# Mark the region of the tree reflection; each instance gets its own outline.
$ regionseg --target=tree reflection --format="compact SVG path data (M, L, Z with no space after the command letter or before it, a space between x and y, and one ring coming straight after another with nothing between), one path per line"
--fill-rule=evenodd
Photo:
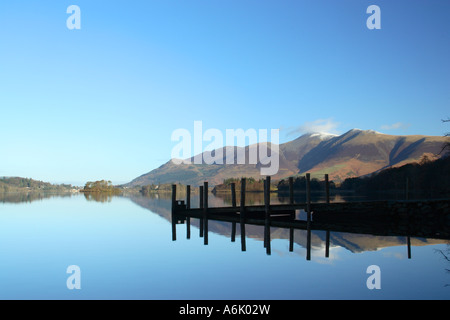
M111 202L114 195L109 193L92 192L90 193L84 193L85 199L88 201L103 202L101 203Z
M450 262L450 244L449 242L446 246L446 249L443 250L439 249L435 249L435 252L439 253L447 262ZM450 269L448 268L445 269L447 273L450 273ZM446 287L450 286L450 284L446 284L445 287Z
M54 197L71 197L73 193L56 193L36 192L16 192L12 193L0 193L0 203L24 203L22 202L30 203L34 201L42 201L42 200Z

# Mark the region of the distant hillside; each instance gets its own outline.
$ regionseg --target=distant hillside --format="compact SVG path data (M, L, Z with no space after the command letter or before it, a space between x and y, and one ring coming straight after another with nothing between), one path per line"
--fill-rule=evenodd
M364 177L348 178L341 184L340 189L345 190L352 190L358 193L366 194L375 192L380 193L394 191L401 191L404 193L408 192L411 197L423 197L446 198L450 197L450 155L431 162L425 155L420 162L407 164L400 167L390 168L381 171L373 175Z
M63 184L59 185L55 185L48 182L39 181L28 178L16 177L0 177L0 193L11 192L36 191L47 191L45 192L54 191L67 191L73 188L72 186Z
M425 155L432 159L438 158L437 154L441 151L444 144L448 141L448 137L415 135L405 136L388 135L369 130L353 129L339 136L327 134L312 133L303 135L292 141L279 145L279 170L277 174L271 177L273 181L310 172L312 176L322 178L324 173L328 173L331 181L342 182L347 178L363 176L391 167L395 167L410 163L418 162ZM258 164L212 164L176 164L171 161L133 180L124 186L133 187L164 183L177 183L199 185L206 181L212 186L220 184L226 179L230 178L251 177L257 180L263 178L260 174L261 164L258 159ZM249 147L243 148L248 160ZM235 147L235 151L243 149Z

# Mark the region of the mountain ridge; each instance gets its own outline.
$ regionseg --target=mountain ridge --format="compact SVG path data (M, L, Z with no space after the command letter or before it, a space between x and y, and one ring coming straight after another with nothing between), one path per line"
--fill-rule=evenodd
M443 145L448 141L448 137L419 135L390 135L370 130L352 129L340 135L313 132L304 134L293 140L278 145L279 161L279 171L271 177L275 180L281 179L291 176L301 175L308 172L317 177L327 173L332 181L340 182L348 178L367 175L388 168L419 161L424 156L431 158L438 158ZM256 164L248 164L250 147L258 148L262 145L258 143L251 146L241 147L223 147L211 152L222 152L224 164L194 164L194 159L198 160L205 155L205 151L190 158L190 163L175 164L172 159L159 167L134 179L123 186L132 187L164 183L178 183L196 185L200 185L207 180L211 186L222 183L224 179L230 178L251 177L258 179L262 178L260 170L263 165L258 157ZM246 164L236 164L236 157L238 150L245 153ZM234 164L226 164L225 157L230 148L234 151ZM271 143L268 148L273 152Z

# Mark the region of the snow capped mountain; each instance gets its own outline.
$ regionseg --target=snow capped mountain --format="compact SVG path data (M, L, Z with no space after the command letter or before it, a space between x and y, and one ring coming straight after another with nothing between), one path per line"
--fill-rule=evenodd
M279 145L279 171L272 176L274 180L296 175L301 175L308 172L313 176L322 178L325 173L329 174L331 180L338 182L350 177L363 176L387 168L420 161L424 155L432 159L439 153L448 138L439 136L429 136L417 135L401 136L384 134L371 130L352 129L341 135L319 132L307 133L291 141ZM131 181L125 186L142 186L151 184L179 182L185 184L200 185L207 180L211 186L222 183L224 179L229 178L252 177L256 179L262 178L260 173L261 163L253 164L220 164L208 165L204 163L200 164L178 164L168 161L167 163ZM249 146L246 146L245 151L248 160Z

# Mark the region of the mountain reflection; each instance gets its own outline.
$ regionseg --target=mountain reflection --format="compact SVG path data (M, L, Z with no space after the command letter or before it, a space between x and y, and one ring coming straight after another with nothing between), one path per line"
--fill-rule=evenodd
M447 239L424 238L389 235L389 236L366 234L355 229L352 233L329 230L293 230L289 228L279 228L270 226L270 240L283 239L290 242L289 248L292 249L294 244L307 249L307 253L311 251L325 251L325 255L328 255L330 248L342 247L354 253L359 253L369 251L375 251L383 248L397 246L405 246L405 250L411 258L411 246L419 246L435 244L448 243ZM138 205L149 210L172 223L171 210L171 193L161 193L159 194L151 194L147 196L135 195L128 196L129 199ZM208 219L207 231L227 237L234 242L236 235L241 236L240 224ZM180 228L182 223L188 229L186 235L190 237L192 227L196 228L195 232L201 237L204 237L201 219L192 218L188 219L183 218L175 220L176 228ZM264 241L265 235L265 226L255 225L245 223L245 238L250 238L255 240ZM231 203L231 195L225 194L210 195L209 200L210 207L228 207ZM263 193L248 193L245 198L249 205L263 204ZM271 203L276 204L285 203L289 200L274 193L271 197ZM191 208L199 208L199 196L194 194L191 198ZM332 201L349 201L355 199L348 196L335 195ZM302 215L307 215L301 210L297 214L298 218L302 219ZM241 250L245 251L245 239L240 240L244 242ZM265 251L270 254L270 242ZM322 201L319 195L314 201ZM304 201L303 197L297 201ZM182 198L182 193L177 197ZM176 233L173 238L176 239Z
M376 251L383 248L398 246L405 246L405 250L411 258L411 247L429 245L449 243L449 239L441 238L441 239L421 237L408 237L404 235L375 235L356 230L349 232L333 231L332 226L327 230L303 230L287 228L281 228L270 226L270 240L282 239L289 242L289 251L293 251L294 244L303 248L309 253L314 252L324 251L327 257L330 249L341 247L353 253L360 253L370 251ZM146 196L131 193L126 195L119 195L119 197L126 197L136 204L167 220L172 223L171 208L171 193L152 193ZM75 196L81 196L81 194L27 192L29 193L0 193L0 203L29 203L57 197L69 198ZM230 241L236 241L236 236L241 237L242 232L240 223L233 223L208 219L207 232L230 238ZM263 225L254 225L245 223L245 236L240 241L245 252L245 239L252 239L264 242L266 229ZM183 218L178 221L176 228L184 227L190 229L186 234L190 237L196 233L200 238L204 238L202 220L193 218L189 219ZM210 194L209 199L210 207L229 207L231 203L231 195L226 193L214 195ZM104 203L112 202L115 196L110 194L94 193L82 194L86 200ZM246 202L250 205L263 204L263 193L250 193L246 194ZM276 193L271 193L271 204L282 204L288 202L288 197L281 196ZM348 195L336 195L331 196L331 201L353 201L359 199ZM199 194L191 194L191 208L199 208ZM320 202L324 200L322 195L313 195L312 202ZM306 220L306 213L300 209L296 218ZM304 195L300 194L295 197L296 202L304 202ZM265 246L266 252L270 253L270 242ZM177 198L183 198L185 194L179 193Z

